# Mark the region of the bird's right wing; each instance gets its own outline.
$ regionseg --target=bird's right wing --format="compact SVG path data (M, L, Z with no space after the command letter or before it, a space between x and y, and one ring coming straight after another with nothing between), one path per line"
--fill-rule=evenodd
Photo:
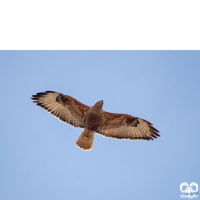
M85 117L90 107L83 104L78 101L72 97L56 92L52 91L47 91L43 93L36 93L36 95L32 95L33 103L35 103L39 106L43 108L56 117L62 121L67 123L75 127L85 128Z

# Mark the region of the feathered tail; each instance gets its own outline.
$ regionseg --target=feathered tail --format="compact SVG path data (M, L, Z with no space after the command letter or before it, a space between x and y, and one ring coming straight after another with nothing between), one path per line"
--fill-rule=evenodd
M91 150L93 145L94 131L86 130L84 130L81 134L76 142L76 146L84 150Z

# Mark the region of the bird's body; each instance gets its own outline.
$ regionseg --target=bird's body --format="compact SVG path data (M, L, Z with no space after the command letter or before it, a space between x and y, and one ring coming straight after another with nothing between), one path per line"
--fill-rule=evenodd
M161 136L157 133L160 132L154 128L151 123L145 120L125 114L118 114L106 112L102 110L103 101L99 101L91 107L85 105L81 103L72 97L55 92L51 91L47 91L44 93L37 93L37 95L33 95L33 98L32 98L37 105L42 107L53 115L60 119L60 120L69 124L76 127L84 128L76 143L78 147L84 150L89 150L92 148L94 135L95 132L104 136L119 139L128 139L133 140L135 139L152 140L158 136Z
M90 107L90 108L87 113L85 119L86 117L85 124L85 130L82 132L77 141L76 144L79 148L86 150L90 150L92 148L93 142L94 134L97 130L97 129L100 124L101 119L103 114L102 105L103 105L103 101L98 101L94 106Z
M88 129L96 131L96 130L100 123L103 113L102 107L103 103L103 101L101 101L97 102L94 106L90 107L90 108L87 113L86 116L86 128L88 128Z

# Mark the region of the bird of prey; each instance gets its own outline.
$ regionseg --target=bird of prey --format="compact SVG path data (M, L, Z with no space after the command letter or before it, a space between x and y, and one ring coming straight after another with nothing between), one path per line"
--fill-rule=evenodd
M153 140L153 138L157 138L159 135L159 131L153 127L151 123L143 119L126 114L118 114L106 112L102 110L103 101L99 101L90 107L78 101L73 97L56 92L52 91L47 91L43 93L36 93L36 95L32 95L33 103L35 103L39 106L43 108L56 117L62 121L67 123L75 127L84 129L77 141L76 144L78 147L84 150L88 150L92 149L93 144L94 132L107 137L119 139L140 140Z

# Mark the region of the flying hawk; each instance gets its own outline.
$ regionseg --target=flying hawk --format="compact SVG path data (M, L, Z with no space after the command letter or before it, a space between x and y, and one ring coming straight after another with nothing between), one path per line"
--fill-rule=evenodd
M106 112L102 110L103 101L99 101L91 107L85 105L78 101L73 97L56 92L52 91L47 91L43 93L36 93L36 95L32 95L33 103L35 103L39 106L43 108L56 117L62 121L67 123L75 127L83 128L84 129L77 141L76 144L78 147L84 150L88 150L92 149L93 144L94 132L107 137L119 139L141 140L153 140L153 138L157 138L159 135L159 131L153 127L151 123L143 119L139 118L126 114L118 114Z

